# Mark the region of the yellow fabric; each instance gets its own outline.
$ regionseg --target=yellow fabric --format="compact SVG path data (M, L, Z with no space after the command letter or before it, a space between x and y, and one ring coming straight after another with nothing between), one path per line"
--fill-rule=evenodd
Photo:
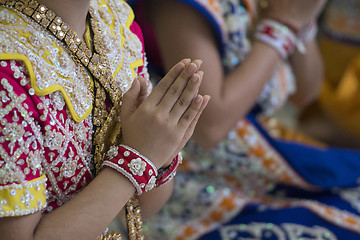
M143 59L138 59L133 62L129 64L131 69L132 77L136 79L137 75L135 72L135 70L136 68L144 65ZM129 7L129 15L126 21L125 26L128 29L130 29L135 17L133 10ZM121 47L124 48L125 38L124 29L121 29ZM118 66L113 75L113 77L118 74L121 69L123 65L123 59L120 65ZM113 23L111 26L112 32L115 27L115 26ZM133 38L136 37L135 34L132 33L131 35ZM122 28L122 26L119 27Z
M87 111L80 117L73 107L72 101L68 94L65 90L63 85L58 84L54 84L49 86L45 88L40 88L37 84L37 80L35 76L34 69L30 60L25 56L21 54L16 53L0 53L0 59L5 60L20 60L24 62L29 72L31 81L31 87L35 90L35 94L38 96L47 95L51 93L59 90L62 94L68 107L71 114L75 121L79 122L87 118L92 111L92 103L89 108L85 110ZM14 31L16 31L19 33L19 37L26 39L32 38L31 33L22 30L20 29L26 26L22 26L12 25ZM24 18L15 11L10 8L5 7L1 6L0 8L3 12L4 9L14 14L18 19L18 23ZM52 54L44 47L44 52L41 56L49 65L53 64L48 60L48 56ZM52 47L57 49L59 53L65 51L65 50L55 44L51 44ZM5 26L12 24L6 21L2 21L1 23ZM18 39L14 39L12 43L19 42L21 43L17 45L23 45ZM70 82L74 79L67 78L60 76ZM55 74L60 75L57 71ZM28 49L31 51L34 49ZM92 87L93 85L92 81L91 83ZM1 52L1 47L0 51Z
M322 39L320 43L325 65L325 79L320 101L320 105L327 115L328 115L343 128L359 136L360 136L360 113L359 109L360 105L360 48L358 47L343 43L336 42L328 39Z
M61 82L52 83L46 87L39 87L36 77L38 69L36 68L44 69L43 66L37 66L38 62L33 62L36 61L23 56L25 54L19 54L20 51L15 51L10 54L9 55L7 50L0 47L0 59L9 59L20 60L24 62L30 73L31 87L35 90L35 94L39 96L46 95L59 90L62 94L73 118L76 122L80 122L88 117L92 111L92 101L90 94L84 94L80 95L85 99L79 99L79 95L71 94L75 92L72 87L66 86L68 82L70 86L77 86L73 83L75 79L68 78L62 75L58 72L51 72L64 80ZM135 42L133 40L138 40L136 35L129 30L134 18L133 10L124 2L115 7L127 7L128 13L125 24L115 24L115 22L100 24L107 24L110 28L110 33L117 37L115 38L121 37L121 49L115 49L118 53L116 57L114 54L114 49L112 49L111 56L117 58L124 52L128 52L127 48L131 48L134 46L125 46L125 42ZM130 56L137 59L132 59L124 64L124 58L129 56L122 55L121 62L112 62L112 64L116 64L113 70L113 79L117 80L125 78L124 73L119 70L129 68L132 74L132 78L126 79L130 82L137 76L135 69L144 64L142 57ZM8 27L4 28L9 31L15 31L24 39L30 39L32 31L36 31L33 28L25 29L29 31L23 31L27 18L24 18L15 11L10 8L0 7L0 11L8 11L18 18L18 25L13 25L11 30ZM51 42L49 37L45 42L45 43L58 50L57 56L67 51L55 42ZM41 56L50 67L54 64L47 58L52 54L46 49L50 48L43 47L44 51ZM89 26L88 27L84 37L88 46L91 47L90 41L91 37ZM24 45L16 38L11 38L11 42L15 47ZM79 113L74 106L83 107L82 102L89 103L87 102L91 101L86 108L82 108L83 112ZM90 93L94 83L89 75L90 80L88 93ZM114 9L108 7L106 11L111 15L114 15ZM32 47L28 51L38 50L36 46L32 46L28 40L26 43ZM0 24L6 26L13 24L6 21L1 21ZM102 1L101 5L108 5L107 1ZM40 63L44 65L44 61ZM50 33L46 32L45 35ZM15 44L17 42L20 44Z
M0 54L0 60L18 60L24 62L24 63L28 70L31 84L31 87L35 90L35 94L38 96L47 95L51 93L56 91L60 91L62 94L67 105L72 116L76 122L79 122L83 120L91 113L92 109L92 104L91 106L82 117L79 117L74 108L72 104L71 100L65 91L63 87L63 86L55 84L56 85L52 85L45 89L41 89L37 86L34 71L31 63L27 57L23 55L19 54L13 54L4 53Z
M5 186L0 186L0 217L17 216L21 216L31 214L35 212L41 211L46 205L46 176L43 174L42 176L34 180L19 184L13 184Z

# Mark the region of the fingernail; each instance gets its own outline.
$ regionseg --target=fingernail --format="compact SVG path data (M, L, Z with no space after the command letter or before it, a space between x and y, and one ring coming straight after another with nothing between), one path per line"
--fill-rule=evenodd
M196 100L195 98L196 103L200 103L202 99L202 97L199 93L199 95L197 95Z
M193 63L191 63L188 69L188 72L191 73L195 71L197 66Z
M184 64L185 64L185 65L191 62L191 59L189 58L185 58L187 59L183 59L179 62Z
M196 75L195 73L192 79L193 83L199 82L198 81L200 77L198 76L200 75L196 73Z
M184 68L186 65L184 62L179 62L177 65L177 67L179 70Z

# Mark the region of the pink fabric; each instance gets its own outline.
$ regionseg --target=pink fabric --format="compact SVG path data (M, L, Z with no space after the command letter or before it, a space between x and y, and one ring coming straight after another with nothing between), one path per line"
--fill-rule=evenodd
M158 46L154 30L147 20L146 20L144 8L145 8L145 2L142 1L142 2L137 3L134 7L134 11L136 8L136 21L142 26L142 30L144 34L144 40L146 48L145 48L147 55L151 61L151 63L160 68L163 66L160 54L160 50Z
M140 27L137 23L137 22L134 21L130 27L130 30L136 35L137 35L140 40L142 44L142 50L143 58L144 64L146 60L145 57L145 51L144 40L141 28ZM143 65L138 68L138 74L143 72L144 68L144 65Z
M55 209L61 205L71 196L88 184L92 178L91 173L87 170L89 166L83 164L88 160L76 151L79 149L84 152L90 152L89 146L82 144L77 141L79 136L69 136L68 134L74 131L73 127L79 127L79 125L73 124L68 120L72 117L66 107L61 108L50 104L55 102L51 100L52 94L41 97L34 95L30 87L29 82L23 86L19 83L24 79L22 77L16 78L17 69L25 69L21 62L16 62L17 68L10 67L12 61L6 60L6 67L0 67L0 79L2 79L0 86L0 90L3 99L1 108L6 109L12 106L10 111L2 118L7 120L7 124L0 133L0 137L4 137L5 141L1 141L1 146L11 157L17 151L21 153L18 161L6 160L10 166L7 175L15 179L14 183L23 183L38 178L44 173L47 177L47 183L48 197L47 202L48 206L45 212ZM54 162L61 152L63 161ZM8 185L13 182L4 180L0 186ZM91 130L85 133L87 138L91 138ZM40 166L36 168L34 166L34 161L39 161ZM76 185L74 185L74 177L79 178ZM23 73L28 82L28 77L24 70L20 73ZM73 160L77 158L73 156L79 156L75 166ZM84 131L88 125L84 122ZM11 139L11 132L16 135ZM72 142L77 140L76 147ZM26 98L21 103L21 97ZM63 177L64 173L69 177ZM5 83L5 78L9 84ZM50 103L48 107L46 102Z
M92 125L90 116L81 122L74 121L60 92L56 91L45 96L37 96L31 87L27 69L23 62L9 59L1 61L0 70L0 109L3 116L0 126L0 145L3 149L0 153L0 170L5 169L5 174L0 175L5 177L0 179L0 187L15 183L22 184L40 177L44 173L47 178L47 207L42 213L46 213L57 208L65 203L91 182L93 178L92 173L93 166L92 159ZM144 46L142 34L139 25L133 21L130 30L140 38L143 46L142 51L144 60ZM136 68L137 74L145 74L144 66Z

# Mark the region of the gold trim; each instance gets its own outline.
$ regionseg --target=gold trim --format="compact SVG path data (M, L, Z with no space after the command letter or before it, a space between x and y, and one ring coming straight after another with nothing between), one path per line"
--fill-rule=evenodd
M56 91L60 91L62 94L72 116L75 121L78 122L82 121L87 117L88 117L91 112L93 108L93 104L91 104L88 110L80 117L75 110L72 103L70 98L65 90L62 85L57 85L59 84L52 85L44 89L40 89L37 84L36 85L37 80L35 76L34 70L30 61L25 55L20 54L0 53L0 60L15 60L22 61L25 65L28 71L30 79L31 87L35 90L35 94L38 96L44 96Z
M115 87L110 69L110 64L105 54L104 46L101 45L101 30L97 24L91 19L94 19L94 11L91 7L89 10L90 23L94 34L94 53L88 47L66 23L52 11L45 6L34 0L22 0L18 1L12 0L0 0L0 4L4 4L14 8L30 17L54 35L58 39L66 45L76 64L81 64L88 69L90 73L94 76L94 101L93 122L95 129L93 147L95 148L94 155L94 160L97 173L101 171L103 161L105 153L110 146L121 142L121 123L118 119L121 107L122 91ZM126 203L128 225L131 235L129 234L130 239L143 239L141 214L138 200L135 196ZM142 60L136 60L130 64L133 78L135 76L134 67L142 65ZM126 22L126 27L129 28L134 18L131 8L129 16ZM107 111L105 104L107 98L111 103L111 110ZM123 42L125 41L125 35L123 31L121 35ZM123 63L122 59L121 68Z

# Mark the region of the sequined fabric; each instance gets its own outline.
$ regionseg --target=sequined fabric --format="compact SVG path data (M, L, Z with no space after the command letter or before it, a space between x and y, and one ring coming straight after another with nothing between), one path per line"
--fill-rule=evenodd
M75 64L63 43L30 18L12 8L1 6L0 11L0 107L0 216L26 215L39 211L47 213L62 205L73 197L93 179L94 167L92 160L92 142L93 126L91 112L93 99L92 92L93 84L89 73L81 65ZM102 37L106 50L106 56L112 62L111 69L113 80L124 93L128 90L133 79L140 74L147 77L142 43L138 36L130 30L134 16L130 7L124 1L91 1L91 6L94 10L94 19L104 32ZM24 189L20 194L15 189Z

